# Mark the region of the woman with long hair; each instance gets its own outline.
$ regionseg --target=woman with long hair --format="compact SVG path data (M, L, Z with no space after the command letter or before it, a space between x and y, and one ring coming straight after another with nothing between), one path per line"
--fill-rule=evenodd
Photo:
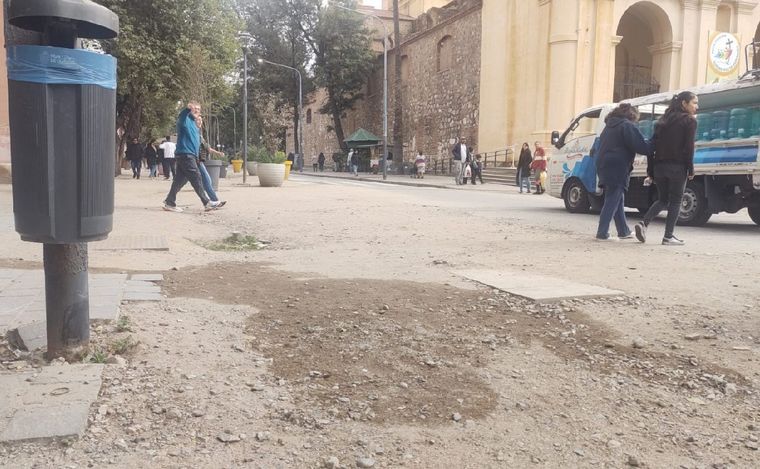
M637 239L642 243L646 241L647 226L666 207L668 212L664 236L662 241L662 245L683 245L684 241L674 236L673 232L679 215L681 203L687 180L693 179L694 175L693 159L694 155L694 144L697 126L695 115L699 107L698 97L690 91L684 91L672 97L668 108L656 124L653 137L654 149L653 157L648 159L647 174L654 181L658 191L658 198L649 209L642 220L635 227Z
M522 146L518 162L517 179L520 193L523 193L523 186L527 188L527 193L531 193L530 186L531 188L530 179L531 164L533 160L529 144L526 141Z
M615 239L609 235L610 222L614 219L619 239L633 238L633 234L627 223L624 208L624 196L629 186L630 176L633 166L634 158L637 153L647 155L651 152L650 144L644 137L636 124L640 115L636 108L626 103L622 103L605 117L605 127L600 136L595 156L595 160L600 187L604 188L604 204L601 210L596 239L602 241Z

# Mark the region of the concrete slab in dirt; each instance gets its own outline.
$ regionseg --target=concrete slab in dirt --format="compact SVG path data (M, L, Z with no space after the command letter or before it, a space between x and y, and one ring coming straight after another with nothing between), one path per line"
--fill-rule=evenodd
M103 365L93 364L51 366L32 371L0 373L0 442L56 438L61 437L80 436L86 428L90 405L96 400L100 390Z
M12 345L22 350L30 351L40 349L47 345L46 326L46 321L38 321L18 327L8 333L8 338Z
M147 250L168 251L169 247L167 238L163 236L112 236L105 240L96 242L90 244L93 250Z
M134 274L130 278L131 280L136 281L159 282L163 282L164 278L163 274Z
M623 295L624 292L601 287L573 282L562 279L531 274L523 272L488 270L467 270L454 272L458 275L509 293L543 303L548 303L560 301L564 299L605 297Z

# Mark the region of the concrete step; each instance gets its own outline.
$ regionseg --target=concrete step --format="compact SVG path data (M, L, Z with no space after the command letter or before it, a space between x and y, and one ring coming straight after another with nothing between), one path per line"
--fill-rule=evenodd
M514 186L516 181L516 169L514 168L490 167L483 170L483 179L488 182L498 184L510 185Z

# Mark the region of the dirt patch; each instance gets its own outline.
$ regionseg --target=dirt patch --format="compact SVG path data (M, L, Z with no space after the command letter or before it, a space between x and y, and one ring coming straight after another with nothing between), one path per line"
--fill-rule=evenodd
M437 424L453 419L452 399L460 403L455 413L474 420L492 413L499 399L481 373L495 358L497 352L514 344L537 341L562 359L576 361L596 373L623 378L632 377L677 390L698 392L709 386L722 394L739 392L751 385L740 373L676 353L664 353L620 343L603 324L590 320L583 312L584 304L635 302L629 298L566 302L559 305L540 305L488 289L469 291L444 285L386 281L317 279L299 280L290 275L251 264L221 264L167 273L166 290L172 296L211 299L219 303L251 305L261 311L249 318L246 328L250 347L274 361L271 367L276 382L293 386L302 407L316 406L333 416L376 423Z

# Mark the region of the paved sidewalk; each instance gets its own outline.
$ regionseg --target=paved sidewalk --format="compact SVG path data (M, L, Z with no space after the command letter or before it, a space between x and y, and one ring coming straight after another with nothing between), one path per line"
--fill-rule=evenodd
M427 187L444 189L467 190L472 190L492 192L508 192L516 189L516 186L489 183L472 185L473 184L457 185L452 176L427 175L422 179L413 178L407 175L396 175L388 174L387 180L383 180L382 174L360 173L358 177L345 172L339 173L331 171L326 171L321 173L309 172L305 170L302 172L292 172L290 175L301 176L371 182L417 187Z

